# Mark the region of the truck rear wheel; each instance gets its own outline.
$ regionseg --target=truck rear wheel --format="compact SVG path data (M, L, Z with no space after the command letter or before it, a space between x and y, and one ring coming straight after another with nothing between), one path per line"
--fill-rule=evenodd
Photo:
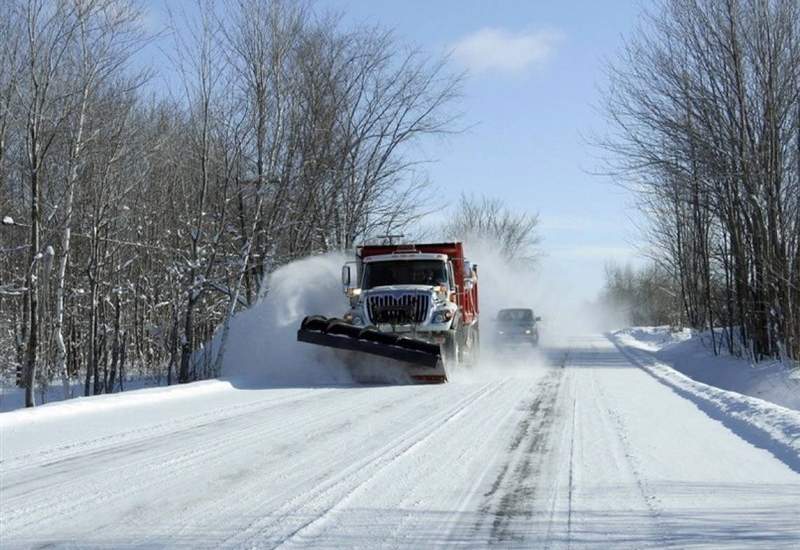
M480 359L480 331L479 324L476 322L472 328L473 337L472 337L471 360L471 366L478 366Z
M480 346L480 333L478 324L476 324L463 328L464 337L464 343L462 349L462 353L461 362L467 366L472 367L477 365L479 360Z

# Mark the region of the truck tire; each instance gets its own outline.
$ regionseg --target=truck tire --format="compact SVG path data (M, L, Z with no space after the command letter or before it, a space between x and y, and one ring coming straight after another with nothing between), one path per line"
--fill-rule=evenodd
M445 336L445 341L442 345L442 353L445 363L449 367L459 366L461 353L460 348L461 348L460 341L461 336L458 331L449 331Z
M462 356L461 360L467 367L473 367L478 364L480 348L480 336L479 327L477 323L464 328L464 340L462 348Z
M475 367L479 365L480 359L480 328L477 322L472 326L472 345L470 351L471 356L470 361L470 366Z

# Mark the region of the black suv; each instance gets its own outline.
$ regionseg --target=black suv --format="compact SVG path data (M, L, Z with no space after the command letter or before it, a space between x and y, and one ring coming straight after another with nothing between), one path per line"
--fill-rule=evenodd
M500 341L508 343L526 343L537 347L539 340L539 333L537 322L542 319L534 315L533 309L524 308L514 308L510 309L503 309L498 312L497 319L497 335Z

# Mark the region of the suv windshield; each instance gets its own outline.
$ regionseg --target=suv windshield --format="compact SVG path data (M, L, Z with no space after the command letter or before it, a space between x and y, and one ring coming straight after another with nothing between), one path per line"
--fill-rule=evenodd
M508 309L502 310L498 313L498 320L502 322L523 323L531 323L534 319L533 311L529 309Z
M390 261L366 263L364 267L363 288L368 289L380 286L403 285L413 284L418 285L448 285L446 263L438 260L408 260L406 261Z

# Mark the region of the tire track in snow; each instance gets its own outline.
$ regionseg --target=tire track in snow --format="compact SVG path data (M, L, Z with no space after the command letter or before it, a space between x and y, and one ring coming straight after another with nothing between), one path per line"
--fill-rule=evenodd
M313 529L308 530L286 544L319 547L341 546L342 537L346 537L352 546L369 548L373 545L359 541L365 520L373 540L382 540L381 546L387 548L424 548L469 536L469 526L474 519L479 495L499 456L505 451L505 444L518 416L516 409L520 402L529 397L537 378L510 381L461 414L440 431L427 439L411 453L407 453L380 470L355 492L343 501ZM372 522L364 516L377 513L380 519L391 513L391 521ZM442 499L443 493L448 495L446 504Z
M352 467L355 474L362 474L366 471L371 473L359 481L343 495L337 497L336 502L314 518L304 524L278 544L282 545L299 536L308 529L321 522L349 499L360 489L375 477L378 472L385 469L426 441L434 434L485 397L499 390L502 384L486 384L478 390L471 393L457 402L455 406L425 418L421 428L413 428L395 439L378 451L377 455L369 456ZM324 490L323 496L338 485L346 483L350 480L350 474L345 474L330 488ZM314 500L319 500L320 496L316 496Z
M542 464L548 452L551 429L555 420L557 400L564 373L563 368L555 368L538 384L539 390L533 400L526 405L524 415L519 422L508 446L508 457L499 470L484 496L484 502L480 508L481 517L473 528L474 532L480 532L487 521L491 520L487 544L500 545L524 542L524 533L517 529L519 520L529 521L534 517L537 492L537 484Z
M569 461L568 497L567 534L568 548L571 547L572 535L573 498L574 486L574 468L575 464L574 459L575 437L577 414L577 398L573 394L572 418L570 436Z
M53 521L57 518L74 516L92 507L158 486L164 486L172 479L185 477L187 471L224 462L231 446L240 449L240 444L247 441L256 442L268 437L275 438L285 437L298 432L298 426L320 426L322 433L329 430L327 415L308 415L316 418L303 417L279 427L267 424L260 430L261 420L251 413L214 422L182 432L183 437L176 440L174 434L161 435L155 440L138 441L132 445L124 444L110 448L89 457L96 459L106 453L107 463L118 460L117 464L103 470L102 478L90 471L83 476L72 476L62 484L49 485L36 491L24 491L16 497L4 496L4 507L12 512L5 512L3 529L6 536L12 531L22 531L31 526ZM346 416L348 412L363 406L362 401L368 406L372 403L366 390L362 390L358 401L339 408L341 397L328 393L319 397L331 400L337 417ZM197 430L207 431L212 427L226 435L220 438L203 437ZM161 453L149 453L150 448L158 447L158 442L165 442L169 448ZM244 420L236 429L218 430L225 423ZM181 439L196 439L202 442L201 446L181 444ZM129 461L131 453L140 458ZM97 465L87 459L87 467ZM276 407L268 405L262 413ZM403 401L402 397L395 400L399 403Z
M258 469L276 483L281 483L285 486L276 492L274 485L270 483L253 487L251 478L233 489L226 483L222 499L209 498L199 507L193 508L191 515L174 535L180 536L202 527L206 520L197 518L214 517L220 510L241 511L243 517L252 515L254 510L268 509L273 510L285 504L288 499L287 494L295 496L308 491L307 486L319 486L352 463L346 452L331 453L328 462L320 463L314 453L302 454L306 449L297 449L286 456L274 456L269 462L258 464ZM392 426L401 421L408 422L409 415L407 411L411 406L415 415L430 408L434 411L439 409L443 396L435 391L408 396L407 391L411 388L399 386L395 389L403 390L399 397L388 402L371 402L376 407L357 418L345 416L346 420L334 425L328 424L318 433L299 432L295 435L303 441L312 441L315 449L334 442L345 432L351 431L354 426L368 425L375 417ZM241 535L242 531L252 528L262 518L256 518L241 527L241 532L230 535L226 540ZM373 392L381 388L371 388L364 391ZM300 454L300 460L295 459L294 454Z
M531 390L515 383L508 390L503 392L504 398L497 402L492 402L487 411L474 415L475 426L467 426L462 429L474 434L478 441L467 441L466 446L460 434L450 431L450 435L455 437L455 442L444 441L439 444L444 448L443 460L429 460L417 467L426 469L428 479L449 479L452 475L453 470L466 466L471 462L479 461L483 463L478 474L469 478L468 483L464 483L461 493L457 500L459 506L441 522L441 531L447 534L445 540L457 540L460 534L455 532L463 517L473 519L474 513L468 508L477 501L476 496L485 485L487 479L500 456L507 451L501 445L495 445L493 452L490 446L501 438L515 415L515 408L524 397L522 393ZM412 523L418 517L412 510L417 506L422 506L425 501L406 504L415 496L413 492L397 506L408 511L400 519L390 535L394 548L413 548L420 545L413 541L417 526ZM465 445L457 455L453 456L453 451L459 445Z
M656 504L656 498L651 492L634 457L634 451L628 437L628 432L622 419L603 389L604 382L598 375L597 369L591 368L587 373L591 383L579 383L582 401L589 403L592 411L591 418L600 424L601 428L599 432L603 435L604 445L610 456L618 457L615 461L617 470L618 482L622 481L621 473L628 474L630 484L635 487L632 497L641 504L639 509L649 518L649 527L652 531L652 540L660 547L668 546L669 539L660 520L661 511ZM597 347L591 343L582 355L581 363L593 364L593 358L599 354ZM574 514L571 528L574 530Z
M642 470L635 459L633 450L627 434L627 430L621 417L613 408L608 405L608 399L598 383L594 383L596 394L613 426L607 433L613 432L622 450L629 471L633 476L639 495L649 514L657 538L664 546L668 545L669 538L661 522L662 511L658 506L658 501L653 492L649 490L647 481L642 474Z
M497 382L484 385L458 400L455 404L437 412L420 425L412 427L375 451L355 461L337 475L327 475L320 485L293 497L273 515L256 522L240 533L221 544L226 547L236 546L257 547L271 546L278 547L298 541L302 546L304 534L318 526L351 498L381 471L389 467L401 457L414 451L442 429L492 393L499 391L505 382ZM304 516L304 512L308 519L302 519L300 525L293 526L289 532L280 534L280 527Z

